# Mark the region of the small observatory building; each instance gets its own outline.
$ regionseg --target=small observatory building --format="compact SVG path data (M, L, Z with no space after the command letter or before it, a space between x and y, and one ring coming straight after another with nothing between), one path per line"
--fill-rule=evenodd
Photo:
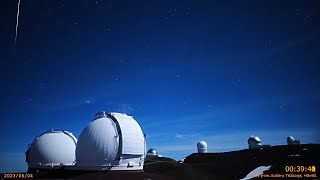
M253 136L253 135L249 137L248 142L249 149L259 149L263 146L262 145L261 141L259 137L255 136Z
M151 148L147 151L147 156L158 156L158 152L155 150L157 149Z
M76 165L72 168L79 170L93 171L108 170L114 171L131 170L143 171L144 159L146 154L145 149L146 145L145 141L145 137L139 124L132 116L120 113L109 113L101 112L96 114L95 118L87 125L80 135L76 148L75 155L76 153Z
M59 169L65 166L73 165L75 161L75 152L77 141L76 137L71 133L67 131L55 130L48 130L34 139L34 140L29 146L25 153L26 157L26 161L28 164L28 172L45 171L49 171L53 169Z
M292 136L288 136L290 137L287 137L287 144L290 145L300 145L300 140L295 140Z
M204 141L199 141L197 144L197 149L198 153L207 153L207 143Z

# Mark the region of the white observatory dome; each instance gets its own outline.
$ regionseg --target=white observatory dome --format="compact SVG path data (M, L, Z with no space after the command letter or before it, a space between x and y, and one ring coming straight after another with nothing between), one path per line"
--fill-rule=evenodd
M107 113L103 112L97 114L95 119L87 125L80 135L79 138L76 149L76 165L84 170L104 170L109 169L114 170L118 170L142 169L145 155L145 138L140 126L132 117L125 114L117 113Z
M207 143L205 141L201 141L197 143L197 147L198 153L207 153Z
M76 137L71 133L67 131L49 130L37 137L35 139L29 146L26 152L26 160L28 164L28 168L45 168L64 165L72 165L75 161L75 152L77 141Z
M255 136L253 136L253 135L249 137L248 141L249 149L259 149L263 146L262 145L261 141L259 137Z
M287 143L288 145L292 145L295 144L295 140L292 136L288 136L290 137L287 137Z
M158 156L158 152L154 149L152 148L148 150L147 155L148 156Z

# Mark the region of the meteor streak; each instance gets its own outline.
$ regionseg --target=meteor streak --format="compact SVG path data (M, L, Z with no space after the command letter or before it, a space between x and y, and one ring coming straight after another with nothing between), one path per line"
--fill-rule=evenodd
M15 44L16 44L18 33L19 19L19 14L20 4L20 0L18 2L17 18L15 19L17 19L16 24L15 38Z

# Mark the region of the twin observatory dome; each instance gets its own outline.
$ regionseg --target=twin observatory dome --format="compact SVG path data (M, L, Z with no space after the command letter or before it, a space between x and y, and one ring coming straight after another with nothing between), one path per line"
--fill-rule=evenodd
M59 169L72 170L143 170L143 165L146 152L146 140L141 128L137 121L134 120L132 116L120 113L108 113L102 112L96 114L95 118L87 125L81 133L78 140L69 131L62 131L50 130L36 137L26 152L26 160L28 164L28 171L31 172L41 170Z

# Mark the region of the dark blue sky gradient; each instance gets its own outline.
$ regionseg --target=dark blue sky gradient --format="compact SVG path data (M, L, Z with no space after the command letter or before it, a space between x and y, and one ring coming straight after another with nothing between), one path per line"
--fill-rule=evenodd
M263 142L273 144L284 144L286 136L292 135L306 143L319 143L320 70L320 13L316 1L184 1L88 1L31 1L21 0L20 14L17 44L14 43L17 7L17 1L6 0L1 6L0 50L1 109L0 154L0 172L25 170L24 152L35 137L48 129L63 129L73 132L77 137L96 112L102 110L123 112L133 115L141 125L143 130L147 135L147 148L156 148L163 155L179 159L195 151L195 143L200 140L206 140L209 145L209 151L225 151L246 148L246 139L252 134L259 135Z

